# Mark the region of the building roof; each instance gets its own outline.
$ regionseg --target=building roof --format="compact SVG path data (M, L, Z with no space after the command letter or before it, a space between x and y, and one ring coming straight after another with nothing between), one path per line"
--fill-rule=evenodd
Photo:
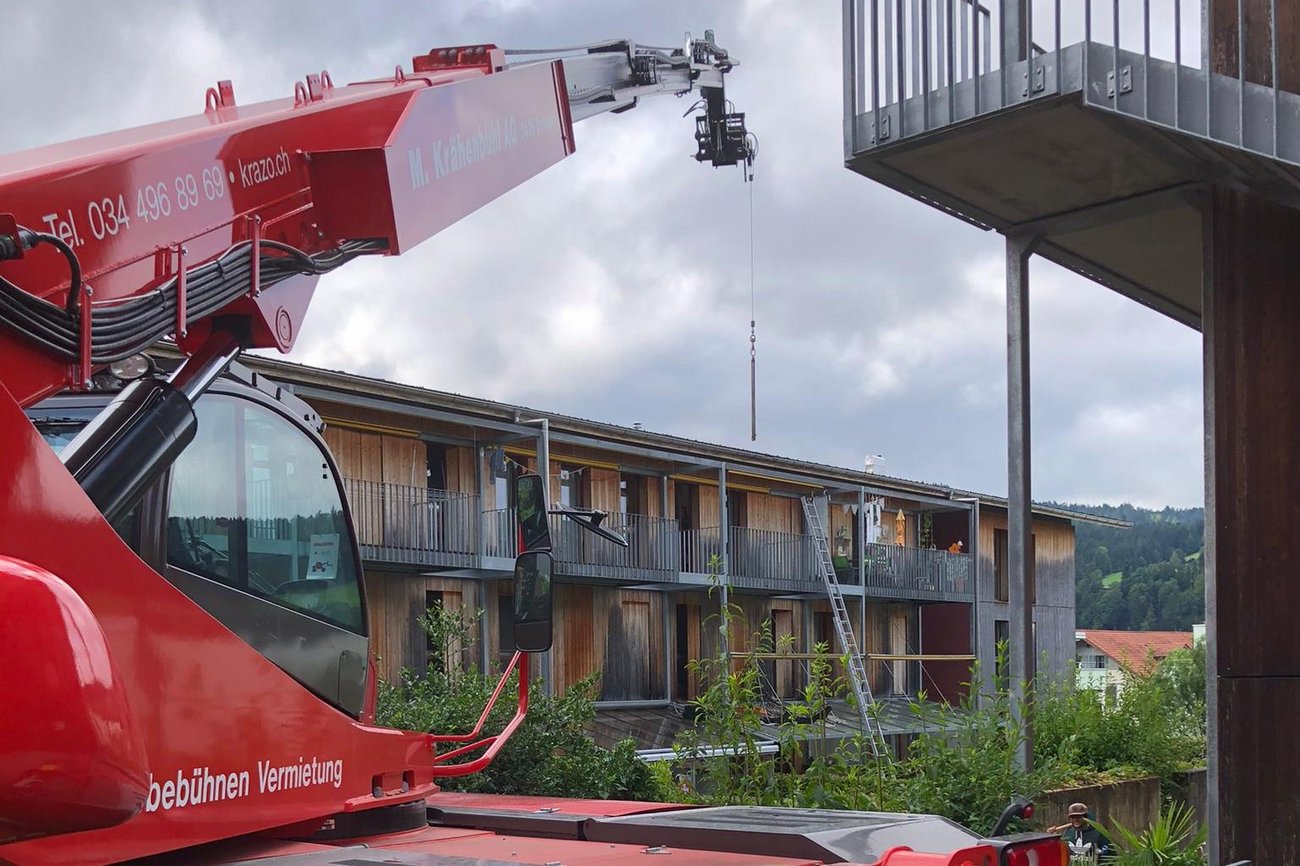
M1079 630L1078 638L1117 662L1125 669L1140 674L1150 673L1158 663L1175 650L1191 648L1193 641L1193 632L1156 631L1087 630Z
M389 381L340 371L333 371L258 355L244 355L241 363L300 390L331 391L338 402L349 403L349 395L415 406L430 406L481 418L518 423L520 418L547 417L552 432L566 432L603 440L611 446L650 448L676 453L685 464L703 459L742 463L762 471L817 478L819 483L886 488L890 494L906 497L910 495L955 501L976 499L982 507L1007 508L1007 498L968 491L941 484L920 482L727 446L529 408ZM1049 505L1035 504L1032 509L1036 516L1125 528L1131 526L1129 522Z

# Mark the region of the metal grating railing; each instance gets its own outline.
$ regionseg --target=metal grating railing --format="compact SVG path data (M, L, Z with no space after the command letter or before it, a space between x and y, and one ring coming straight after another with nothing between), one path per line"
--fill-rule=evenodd
M549 521L553 555L561 572L570 575L627 580L676 580L680 571L681 551L676 520L633 514L608 514L601 526L627 538L629 545L625 548L592 534L571 521L558 515L551 515ZM484 553L488 557L511 558L517 555L518 533L514 508L483 511Z
M932 594L954 597L974 596L974 575L973 558L967 554L956 554L941 550L906 547L892 544L868 543L864 551L864 584L869 595L874 590L893 596L917 598Z
M846 149L850 155L1039 98L1080 90L1087 104L1287 162L1300 164L1300 69L1278 60L1298 37L1278 15L1279 0L1224 2L1213 25L1220 35L1214 42L1197 0L895 0L844 0L844 38ZM1205 74L1212 56L1214 76Z
M464 565L477 555L479 502L476 495L407 485L344 478L344 488L347 495L359 543L366 558L398 563Z

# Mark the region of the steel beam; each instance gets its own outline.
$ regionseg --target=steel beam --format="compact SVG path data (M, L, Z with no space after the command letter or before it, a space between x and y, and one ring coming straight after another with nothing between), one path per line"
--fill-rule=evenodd
M1017 766L1028 772L1033 768L1033 688L1035 656L1033 633L1032 607L1028 591L1029 555L1031 548L1031 479L1029 265L1038 237L1015 235L1006 237L1008 384L1008 546L1010 627L1010 690L1013 723L1021 738L1016 752Z

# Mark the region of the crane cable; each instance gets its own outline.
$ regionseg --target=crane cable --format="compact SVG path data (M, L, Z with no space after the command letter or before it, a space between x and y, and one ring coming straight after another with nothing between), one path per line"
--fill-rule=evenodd
M756 441L757 437L756 392L756 359L755 270L754 264L755 256L754 233L753 188L752 182L748 184L749 190L749 236L751 313L749 342L750 346L751 425L751 441Z

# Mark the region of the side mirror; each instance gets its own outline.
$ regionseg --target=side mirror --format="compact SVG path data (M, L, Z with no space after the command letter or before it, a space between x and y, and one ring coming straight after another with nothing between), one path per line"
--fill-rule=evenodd
M544 482L540 475L530 473L518 476L515 482L516 504L516 513L521 535L521 552L548 551L552 548L549 532Z
M550 553L542 551L525 552L516 558L514 576L514 634L516 647L520 652L537 653L548 651L552 645L552 588L553 558Z

